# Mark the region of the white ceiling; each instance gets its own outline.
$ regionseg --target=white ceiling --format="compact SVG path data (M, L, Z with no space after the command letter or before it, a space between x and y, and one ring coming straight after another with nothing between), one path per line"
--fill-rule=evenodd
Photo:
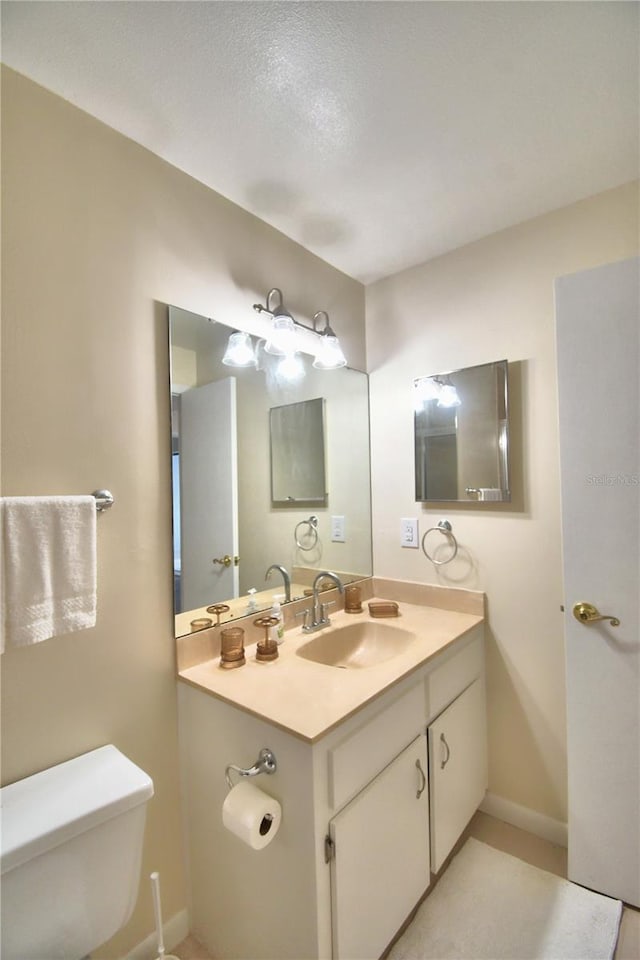
M518 222L638 177L638 2L336 2L254 2L250 0L182 2L11 2L2 2L2 60L139 143L274 226L333 265L366 283Z

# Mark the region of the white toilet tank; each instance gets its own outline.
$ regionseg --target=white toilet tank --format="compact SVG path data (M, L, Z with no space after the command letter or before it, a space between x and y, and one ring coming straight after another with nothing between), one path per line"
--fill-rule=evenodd
M80 960L115 934L128 921L136 901L139 883L146 803L153 794L153 780L112 745L107 745L0 789L1 819L1 920L2 960Z

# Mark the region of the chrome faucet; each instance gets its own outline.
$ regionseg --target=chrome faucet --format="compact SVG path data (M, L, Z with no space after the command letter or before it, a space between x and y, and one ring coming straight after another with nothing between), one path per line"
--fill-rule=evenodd
M316 576L313 582L313 603L311 611L305 611L305 613L311 612L312 621L309 625L306 621L307 617L304 618L303 633L311 633L330 625L330 620L326 612L329 606L333 605L333 601L322 603L319 597L319 587L323 579L329 579L333 581L342 595L344 592L344 587L339 577L331 571L321 571Z
M291 579L289 574L285 567L281 565L273 564L267 568L265 575L265 581L269 580L272 570L276 570L280 572L283 578L285 593L285 601L288 602L291 600Z

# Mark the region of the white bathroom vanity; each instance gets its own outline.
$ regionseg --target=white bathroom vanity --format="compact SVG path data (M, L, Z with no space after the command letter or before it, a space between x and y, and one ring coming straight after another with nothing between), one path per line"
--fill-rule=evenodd
M179 697L180 731L192 933L218 958L247 958L351 960L380 957L430 885L483 798L487 784L483 594L373 580L370 592L399 602L400 617L386 622L412 635L400 652L370 666L345 668L311 661L299 654L308 639L297 626L287 631L276 662L257 664L248 645L246 665L236 670L221 670L216 656L180 670ZM224 778L227 764L250 767L264 746L276 754L277 772L250 780L282 805L282 824L270 844L255 851L222 825L222 807L229 788ZM340 611L322 634L330 644L342 627L357 621L375 623L366 612L351 616Z

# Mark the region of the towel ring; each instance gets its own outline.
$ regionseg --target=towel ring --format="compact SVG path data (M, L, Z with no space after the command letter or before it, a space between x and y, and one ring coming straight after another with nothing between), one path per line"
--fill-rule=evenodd
M312 551L317 544L318 540L318 533L317 529L318 521L318 517L312 514L308 519L300 521L296 526L294 532L295 541L299 549L306 551ZM313 540L311 544L306 546L301 543L298 534L298 529L303 526L309 527L304 536L313 536Z
M443 565L449 563L456 557L458 550L458 543L452 531L452 527L449 521L443 519L435 526L428 529L422 537L422 550L426 557L435 565ZM443 534L448 540L452 548L451 554L445 560L437 560L432 556L428 552L425 545L425 541L428 535L431 531L437 531Z

